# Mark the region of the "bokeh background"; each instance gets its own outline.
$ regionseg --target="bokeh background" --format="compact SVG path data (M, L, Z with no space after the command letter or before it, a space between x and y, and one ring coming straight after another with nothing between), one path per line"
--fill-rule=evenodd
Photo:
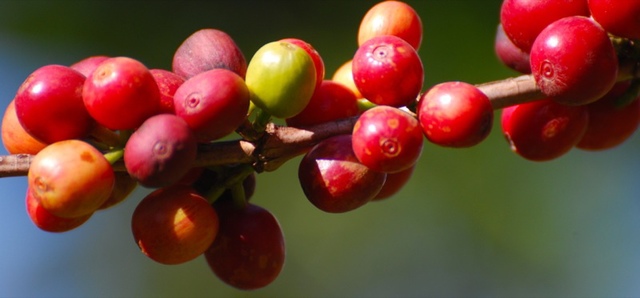
M329 214L319 211L306 201L297 180L297 158L276 172L260 174L254 202L270 210L280 220L287 242L287 261L279 278L267 288L250 292L235 290L218 281L201 257L184 265L168 266L155 263L140 253L130 233L130 217L137 203L149 190L140 187L128 201L96 215L79 229L59 235L40 231L29 221L24 204L25 177L0 178L0 296L15 297L443 297L630 297L640 295L640 180L640 141L637 135L618 148L598 153L575 150L556 160L543 163L528 162L512 153L504 140L496 117L494 131L484 143L470 149L446 149L427 144L413 178L397 196L382 202L371 203L349 214ZM221 1L90 1L0 0L0 101L5 107L28 74L44 64L70 64L91 55L131 56L154 68L170 68L173 52L191 32L208 27L228 31L249 58L264 43L287 37L298 37L311 43L323 55L328 77L356 51L356 33L362 15L378 1ZM426 71L425 89L439 82L454 80L479 83L517 75L497 62L492 48L501 0L406 0L421 14L425 34L420 52Z

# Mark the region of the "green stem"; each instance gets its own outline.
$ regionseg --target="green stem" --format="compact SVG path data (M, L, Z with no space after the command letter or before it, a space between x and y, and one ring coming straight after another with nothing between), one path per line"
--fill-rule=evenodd
M241 209L245 208L247 204L246 195L244 190L243 181L240 181L240 182L233 185L230 189L232 197L233 202L236 207L236 208Z
M105 159L112 165L113 165L123 157L124 153L124 149L117 149L108 152L104 154Z
M256 132L260 134L261 133L265 130L267 125L270 121L272 116L261 108L255 107L256 113L256 117L253 122L253 127Z
M360 112L363 112L376 106L377 105L373 103L366 99L358 99L357 102L358 108Z
M221 167L218 172L221 178L209 191L206 196L206 198L210 204L214 203L227 189L231 189L234 196L233 192L233 188L238 184L242 185L242 183L246 177L250 175L254 170L249 164L243 164L232 168L226 167Z

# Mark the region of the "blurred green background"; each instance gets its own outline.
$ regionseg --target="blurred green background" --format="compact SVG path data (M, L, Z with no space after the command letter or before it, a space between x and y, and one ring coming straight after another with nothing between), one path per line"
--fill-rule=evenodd
M141 188L126 202L96 215L79 229L61 235L42 232L30 222L24 207L25 177L1 178L0 227L0 296L25 297L465 297L630 297L640 295L640 256L640 225L639 140L637 135L618 148L598 153L575 150L557 160L543 163L528 162L512 153L501 134L497 115L493 133L485 142L471 149L446 149L427 144L413 178L397 196L382 202L371 203L349 214L328 214L317 210L305 199L297 180L297 158L276 172L260 174L254 202L269 209L280 220L287 242L287 261L279 278L267 288L250 292L238 291L219 282L201 258L179 266L158 265L141 254L131 236L129 221L136 204L150 190ZM205 27L222 29L233 37L249 59L262 44L286 37L298 37L312 44L324 58L328 77L355 53L357 29L361 18L376 1L188 1L86 1L0 0L0 101L6 106L28 73L45 64L70 64L90 55L131 56L154 68L170 68L173 52L190 33ZM425 89L439 82L453 80L480 83L517 75L499 64L492 50L501 0L418 0L408 1L421 14L425 35L420 52L426 71Z

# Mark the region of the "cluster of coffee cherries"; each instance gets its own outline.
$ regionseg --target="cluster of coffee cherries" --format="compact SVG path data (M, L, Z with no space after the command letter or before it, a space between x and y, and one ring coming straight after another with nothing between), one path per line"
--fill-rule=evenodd
M200 29L187 38L175 51L171 70L149 69L139 61L128 57L91 56L69 66L46 65L29 74L5 112L2 124L2 140L9 153L34 155L28 172L27 209L31 220L44 231L61 232L79 227L95 213L121 202L139 185L154 190L139 202L131 219L132 235L144 255L162 264L182 264L203 255L214 273L224 282L239 289L258 289L275 281L285 262L285 245L281 226L269 211L249 201L255 192L256 174L264 168L255 163L231 162L213 166L199 158L203 150L234 134L259 148L269 136L267 129L275 117L300 131L354 118L351 131L332 135L300 150L298 180L307 199L320 210L341 214L396 194L410 178L423 149L424 139L439 146L462 148L477 145L491 133L495 110L489 98L475 86L464 82L442 82L423 93L424 71L418 52L422 39L422 22L415 9L400 0L376 3L363 17L358 33L358 50L327 80L322 56L308 42L292 37L266 43L248 61L231 37L218 29ZM626 11L640 11L640 5L630 1L505 1L495 47L501 60L518 71L532 73L546 99L510 106L502 112L502 129L515 152L530 160L548 160L559 156L575 146L592 150L609 148L624 141L639 124L638 84L630 79L619 81L620 52L630 56L637 53L633 37L615 29L633 27L632 34L640 32L637 18L624 18Z
M571 1L537 1L505 0L502 5L495 43L495 49L498 56L506 65L519 72L532 75L545 98L537 101L511 106L503 110L501 121L503 131L513 150L525 158L536 161L552 160L575 148L594 151L612 148L624 142L636 131L640 121L640 103L637 99L640 89L640 83L637 79L640 54L640 1L585 0Z

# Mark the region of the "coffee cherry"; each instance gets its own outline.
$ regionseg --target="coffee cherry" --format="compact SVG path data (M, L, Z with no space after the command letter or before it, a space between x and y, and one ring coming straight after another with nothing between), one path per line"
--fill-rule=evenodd
M97 68L99 64L111 57L101 55L96 56L91 56L83 59L69 66L82 74L86 77L89 77L93 71Z
M506 35L501 24L497 28L494 43L494 50L499 60L508 67L523 74L531 74L530 62L530 58L529 54L523 51L514 44Z
M103 61L86 80L82 93L84 103L92 117L100 124L112 130L123 130L134 129L141 125L146 119L160 112L160 94L157 83L147 67L137 60L126 57L114 57Z
M220 221L218 234L214 242L204 253L208 265L219 279L225 283L238 289L251 290L262 288L270 284L277 278L283 267L285 260L285 248L284 237L280 225L277 220L268 210L253 204L249 203L243 208L238 208L231 202L223 202L214 206L219 215Z
M246 84L240 76L233 72L226 69L213 69L193 76L182 84L176 91L174 95L174 104L175 114L185 120L200 142L207 142L219 139L233 132L246 118L250 103L250 94Z
M51 213L59 217L70 218L77 218L94 212L107 200L114 186L114 173L110 163L104 157L101 152L85 142L77 140L67 140L54 143L41 150L33 159L28 172L28 183L34 196L41 206Z
M110 208L122 202L134 191L138 184L137 181L126 172L115 172L115 177L114 186L112 191L110 195L107 199L97 210L102 210Z
M345 86L351 90L355 95L357 99L364 98L356 86L353 79L352 66L352 60L350 59L341 65L336 71L331 79L331 80L339 83Z
M316 84L316 72L313 60L305 50L288 42L276 41L262 46L254 55L249 63L246 76L246 84L251 94L251 100L254 104L275 117L286 119L294 116L302 111L308 103L314 91Z
M400 172L413 166L421 155L424 139L420 125L417 119L411 115L399 109L387 106L377 106L362 113L354 126L352 134L352 145L353 151L359 161L367 167L375 171L389 173Z
M371 201L380 201L391 197L400 191L410 179L416 167L416 163L414 165L407 169L403 170L399 172L391 173L387 173L387 176L383 186L379 193Z
M588 0L588 5L593 19L597 22L607 31L617 36L632 39L640 39L640 18L638 17L640 14L640 2L629 0Z
M618 71L618 60L612 44L606 32L595 22L591 19L579 16L574 16L561 19L551 24L542 31L532 46L530 55L532 72L537 84L543 93L560 103L572 105L578 105L590 103L604 96L612 87L615 83Z
M192 34L183 41L174 54L172 64L172 71L178 75L187 79L203 72L213 69L226 69L234 72L241 77L245 77L247 66L246 60L242 52L233 39L225 32L217 29L205 28L197 31Z
M286 38L279 41L291 43L296 46L300 47L306 51L308 55L312 58L315 67L316 73L316 85L314 90L318 88L322 83L325 77L325 67L324 62L322 58L316 49L310 44L300 39L296 38Z
M432 87L428 92L423 94L420 99L417 113L424 134L429 141L442 146L451 147L470 147L478 144L488 136L492 128L493 122L493 108L487 96L474 86L463 82L445 82Z
M148 119L131 135L126 144L124 154L124 160L127 172L143 186L152 187L159 187L168 186L176 182L188 172L197 155L197 141L193 133L183 119L171 114L159 114Z
M15 106L18 119L25 130L36 139L44 143L50 143L70 139L79 139L87 137L94 127L95 123L84 106L82 95L82 90L85 79L84 75L66 66L58 65L46 65L30 74L20 87L15 96Z
M415 102L422 87L424 76L423 66L419 56L413 47L401 38L390 35L372 37L360 46L353 57L352 65L353 77L355 84L365 98L378 105L387 105L397 107L408 106Z
M219 222L218 215L205 199L190 188L185 186L174 186L166 188L161 188L147 195L138 205L132 214L131 227L134 239L141 250L146 256L157 262L164 264L181 264L194 259L203 254L213 242L218 232Z
M41 206L38 200L34 197L32 189L29 186L26 193L26 203L27 213L32 222L40 229L44 231L58 233L72 230L82 225L92 217L93 213L91 213L75 218L65 218L54 215Z
M373 37L385 35L393 35L399 37L408 42L411 46L417 50L421 45L423 34L422 22L417 12L409 4L399 1L382 1L370 8L365 15L362 20L358 30L358 44L359 46Z
M360 163L353 152L351 135L338 135L325 140L316 145L304 156L299 165L298 172L298 177L304 193L308 200L320 210L331 213L341 213L353 210L362 206L374 198L379 192L386 178L386 173L373 171Z
M548 25L562 18L572 16L589 16L589 11L586 0L565 0L543 1L519 0L504 0L501 7L500 14L500 20L506 34L514 44L525 52L529 53L534 42L539 33Z
M15 109L15 100L12 100L7 107L3 116L1 131L2 135L2 143L9 154L36 154L45 147L48 145L37 140L24 130L17 117Z
M319 87L317 87L308 104L301 112L294 116L286 119L287 125L298 127L308 126L335 121L336 120L358 115L359 111L356 97L354 93L342 84L328 80L324 80Z
M572 149L580 140L586 131L588 123L588 114L586 106L569 106L560 104L550 99L536 101L513 106L503 109L501 121L503 133L514 152L526 159L534 161L546 161L560 157Z
M620 103L620 97L629 89L630 81L625 81L615 85L611 91L601 99L587 105L589 117L589 121L586 132L576 147L587 150L603 150L615 147L621 144L629 138L638 128L640 124L640 101L636 95L636 99L629 103Z
M150 72L154 78L158 86L160 94L160 109L159 113L166 113L173 114L175 113L174 104L174 95L177 89L185 82L184 78L170 71L162 69L150 69Z

